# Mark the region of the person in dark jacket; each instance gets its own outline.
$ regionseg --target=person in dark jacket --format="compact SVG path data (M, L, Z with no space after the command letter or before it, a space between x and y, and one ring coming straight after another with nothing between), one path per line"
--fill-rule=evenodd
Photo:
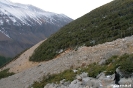
M120 75L115 71L115 76L114 81L115 79L115 84L120 85L119 83L120 79Z

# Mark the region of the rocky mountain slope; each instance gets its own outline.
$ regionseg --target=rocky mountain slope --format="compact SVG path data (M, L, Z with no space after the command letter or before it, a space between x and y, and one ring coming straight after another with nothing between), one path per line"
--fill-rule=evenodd
M25 58L23 53L17 60L16 60L10 64L5 67L6 68L8 67L12 70L9 70L15 72L18 74L16 74L7 78L4 78L0 80L0 84L1 88L21 88L28 88L28 86L32 85L35 81L39 81L43 78L44 74L46 76L49 74L53 74L62 72L67 69L70 69L71 67L75 68L80 67L84 64L88 65L89 64L95 62L101 63L107 59L108 58L114 55L121 55L125 53L133 53L133 36L129 37L127 37L123 39L118 39L112 42L108 42L104 44L100 44L93 47L87 47L83 46L79 48L78 49L77 51L73 50L68 50L56 58L52 60L46 62L36 63L30 62L33 64L30 68L28 67L24 69L23 70L23 66L27 63L20 63L23 62L28 61L29 58ZM16 61L21 60L21 62L19 63ZM27 55L26 52L25 55ZM24 65L22 66L20 65Z
M56 32L58 30L63 26L72 21L72 19L62 14L58 14L50 12L44 11L38 8L31 5L26 5L15 3L13 3L8 0L0 0L0 55L2 55L8 57L12 57L18 54L24 50L32 46L42 40L43 40L48 37L52 34Z

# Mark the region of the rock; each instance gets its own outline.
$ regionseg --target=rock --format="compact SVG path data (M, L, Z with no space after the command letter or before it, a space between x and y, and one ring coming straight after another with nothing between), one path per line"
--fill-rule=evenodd
M62 85L59 87L56 88L69 88L67 87L63 85Z
M75 83L75 79L73 82L72 81L68 88L83 88L82 82L81 81L77 81L76 85Z
M80 76L81 78L85 78L88 77L88 73L83 72Z
M52 84L48 84L43 88L57 88L57 85L53 83Z
M47 85L43 87L45 88L50 88L48 87L52 84L47 84Z
M100 65L105 64L106 60L104 59L102 59L98 64Z
M77 79L74 80L70 83L69 81L66 85L65 83L61 84L62 83L58 84L48 84L43 88L117 88L113 85L115 85L113 80L113 83L112 80L111 81L113 75L108 75L110 76L103 76L103 78L101 78L101 80L89 77L86 77L82 78L82 81L80 81ZM119 85L123 85L127 84L128 85L129 84L133 86L133 83L130 77L129 79L122 78L119 83L121 84ZM80 77L82 76L80 76L78 74L77 78L78 76ZM100 81L103 80L103 82Z
M91 88L93 87L86 86L84 87L82 88Z
M70 85L70 82L64 82L64 84L62 85L66 86Z
M94 80L93 88L100 88L101 86L98 80Z
M107 88L114 88L114 86L112 85L107 85Z
M78 75L77 77L76 77L78 81L82 81L82 77Z
M79 70L73 70L74 74L75 73Z
M124 73L122 72L121 71L119 66L117 69L116 67L116 72L120 74L121 77L124 77Z
M60 84L64 84L65 79L64 79L60 81Z
M104 72L103 72L99 74L98 74L96 78L99 79L105 78L106 77Z
M133 82L133 80L130 78L121 78L119 82L121 85L128 84L132 84Z
M86 86L92 87L93 86L91 80L87 80L89 81L86 81Z
M132 72L131 78L133 81L133 74Z
M74 79L73 84L76 84L77 82L77 80L75 80Z

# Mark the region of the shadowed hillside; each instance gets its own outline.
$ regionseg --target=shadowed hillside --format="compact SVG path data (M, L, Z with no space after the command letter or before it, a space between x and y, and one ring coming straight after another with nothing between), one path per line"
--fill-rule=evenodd
M0 67L4 65L6 64L4 63L10 62L8 61L12 60L12 58L8 58L6 57L0 56Z

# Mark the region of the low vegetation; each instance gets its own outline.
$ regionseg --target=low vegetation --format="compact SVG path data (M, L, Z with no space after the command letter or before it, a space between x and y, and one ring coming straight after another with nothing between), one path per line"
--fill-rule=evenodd
M0 67L4 66L4 65L12 60L12 58L8 58L3 56L0 56Z
M122 74L125 76L126 75L130 76L133 72L133 54L128 55L130 54L125 54L119 57L117 56L114 56L106 61L105 65L107 65L106 74L107 75L113 74L116 68L120 67L121 72L125 74Z
M74 71L72 69L68 70L65 71L59 74L48 75L47 78L45 75L43 79L43 80L39 82L35 82L32 86L34 87L32 88L44 88L45 85L49 83L60 83L61 80L65 79L65 81L70 81L70 82L75 79L76 75L80 74L84 72L87 72L89 77L93 77L96 78L98 74L102 73L100 72L105 72L106 75L111 75L115 72L116 68L120 67L120 70L127 75L129 75L133 73L133 54L125 54L121 56L113 56L105 61L105 63L104 63L101 65L100 65L97 63L93 63L87 66L79 68L77 68L78 71L74 73Z
M61 80L65 79L65 81L70 81L74 80L74 79L76 75L72 70L67 70L59 74L48 75L47 77L44 76L43 80L40 82L36 82L33 84L33 88L43 88L46 84L51 83L60 83Z
M115 40L115 39L122 38L127 36L131 36L133 33L133 15L132 17L133 11L133 0L115 0L111 2L96 9L76 20L61 28L58 32L54 34L39 46L35 51L33 55L30 59L32 61L41 61L53 59L55 57L59 54L68 49L74 49L80 46L92 46L103 43Z
M0 72L0 79L13 75L15 74L11 72L10 74L9 69L6 69Z

